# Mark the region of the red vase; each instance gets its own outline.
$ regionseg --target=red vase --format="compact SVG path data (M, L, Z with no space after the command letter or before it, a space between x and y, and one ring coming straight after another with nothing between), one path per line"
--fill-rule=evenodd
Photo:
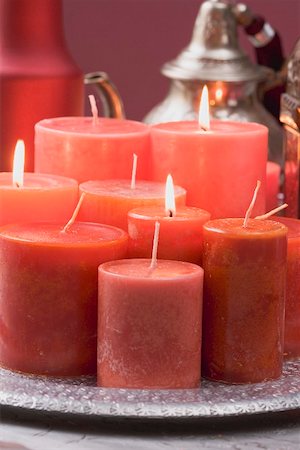
M26 147L26 156L25 171L34 171L34 124L41 119L60 116L66 116L83 115L83 76L66 49L63 32L62 17L62 0L0 0L0 171L11 171L14 149L17 139L24 139Z

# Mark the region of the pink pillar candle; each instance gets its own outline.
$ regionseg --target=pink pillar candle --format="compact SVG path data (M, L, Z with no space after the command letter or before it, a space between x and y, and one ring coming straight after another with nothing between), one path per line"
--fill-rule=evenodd
M48 221L53 222L67 221L71 216L78 200L78 182L69 178L44 174L32 173L24 173L24 185L19 187L14 186L12 180L12 173L2 172L0 175L0 225L12 223L31 222L33 221L38 222Z
M202 131L197 122L188 121L159 124L151 127L152 143L152 176L154 180L164 181L168 173L172 173L177 182L187 190L187 205L199 207L211 212L213 218L226 217L243 217L251 199L256 181L260 180L262 184L253 213L254 215L263 214L265 210L265 189L266 167L268 148L268 131L265 126L254 123L245 123L218 121L212 121L210 130Z
M129 257L136 258L150 258L152 251L153 234L156 222L160 222L160 229L158 249L158 258L185 261L201 265L202 261L203 224L210 219L210 213L195 207L181 207L176 209L176 214L171 217L168 215L163 207L144 207L129 211L128 216L129 252Z
M285 357L289 359L300 358L300 220L290 218L278 217L274 217L274 220L284 224L288 229L287 271L286 292L285 319L284 350Z
M199 266L185 262L158 260L156 268L150 269L151 259L129 259L103 264L99 267L98 341L98 358L97 377L99 386L126 388L161 388L165 389L199 387L200 377L202 298L203 271Z
M131 178L133 152L138 155L138 178L143 179L149 179L150 135L149 126L135 121L103 118L97 118L95 124L92 117L65 117L42 120L35 125L35 171L62 175L74 178L79 182L95 179Z
M163 205L165 201L165 183L160 183L148 181L137 181L135 187L131 189L131 184L129 180L104 180L102 181L90 181L80 184L79 191L86 194L84 201L79 212L78 219L82 221L86 221L109 224L123 229L127 231L127 215L130 210L142 206L159 205ZM175 197L177 205L185 205L186 195L186 191L179 186L175 186Z
M268 160L266 168L266 211L269 211L277 207L278 207L278 198L280 183L280 171L281 169L279 164L269 161Z
M98 288L97 271L99 264L114 259L126 257L128 236L124 231L116 228L97 224L75 223L66 232L62 232L63 225L45 223L41 224L18 224L2 227L0 233L0 264L1 268L0 291L1 324L0 329L0 365L13 370L27 373L54 376L76 376L96 374L97 292Z

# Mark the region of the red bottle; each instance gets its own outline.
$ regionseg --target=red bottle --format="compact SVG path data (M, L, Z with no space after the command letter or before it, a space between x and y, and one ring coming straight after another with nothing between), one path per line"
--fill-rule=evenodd
M62 21L62 0L0 0L0 171L11 171L13 154L17 139L24 139L26 147L26 158L25 171L34 171L34 124L41 119L59 116L82 115L83 109L83 76L67 51L64 39Z

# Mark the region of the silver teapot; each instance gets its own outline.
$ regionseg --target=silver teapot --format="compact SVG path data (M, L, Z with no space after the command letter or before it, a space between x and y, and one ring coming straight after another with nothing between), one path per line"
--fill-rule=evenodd
M269 159L281 163L282 153L282 133L281 128L274 117L267 111L259 100L257 93L263 82L269 81L272 75L271 69L253 64L248 57L241 49L238 42L236 6L225 0L207 0L202 3L195 24L191 42L174 60L165 64L162 68L162 74L171 80L170 90L166 98L151 110L143 120L147 123L154 123L184 120L192 120L197 119L201 92L204 85L208 86L210 98L210 112L213 118L222 120L245 121L257 122L266 125L269 129Z

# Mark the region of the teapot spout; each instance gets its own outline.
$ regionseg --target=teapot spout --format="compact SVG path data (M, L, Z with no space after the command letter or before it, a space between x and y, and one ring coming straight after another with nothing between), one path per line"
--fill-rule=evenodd
M103 72L93 72L84 75L84 84L89 85L95 85L99 96L102 102L103 106L103 112L105 117L123 119L125 118L124 106L120 95L116 87L112 82L109 77L107 73Z

